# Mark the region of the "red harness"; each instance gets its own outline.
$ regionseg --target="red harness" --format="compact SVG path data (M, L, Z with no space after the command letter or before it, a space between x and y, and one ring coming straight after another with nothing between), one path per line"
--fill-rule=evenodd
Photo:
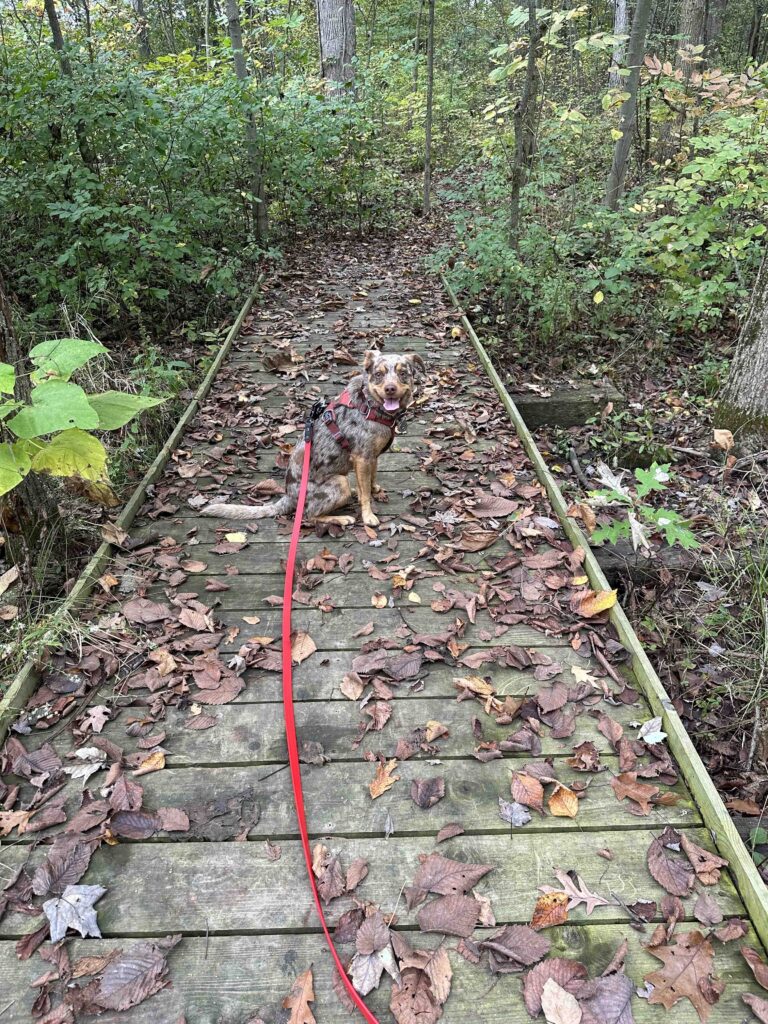
M335 415L335 409L339 407L353 408L363 414L364 419L382 424L390 429L390 437L383 451L387 450L391 445L395 435L395 428L404 414L404 410L391 415L384 410L376 407L367 402L354 401L346 387L339 397L330 401L325 408L322 414L322 418L332 437L341 448L348 450L352 447L349 440L342 432Z

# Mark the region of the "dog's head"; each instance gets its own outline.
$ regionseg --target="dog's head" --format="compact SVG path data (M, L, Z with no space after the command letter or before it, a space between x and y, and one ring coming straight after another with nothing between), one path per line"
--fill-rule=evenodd
M424 362L418 354L386 354L373 349L365 352L364 369L367 378L368 388L375 402L383 407L385 411L393 413L404 410L411 404L417 384L426 368Z

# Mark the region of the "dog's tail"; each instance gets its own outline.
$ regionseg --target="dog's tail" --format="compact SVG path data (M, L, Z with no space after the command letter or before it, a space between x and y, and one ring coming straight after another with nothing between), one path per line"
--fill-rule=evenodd
M224 518L238 520L250 520L274 517L293 510L296 506L292 499L285 495L274 502L259 506L249 506L236 504L214 503L207 506L200 511L203 516Z

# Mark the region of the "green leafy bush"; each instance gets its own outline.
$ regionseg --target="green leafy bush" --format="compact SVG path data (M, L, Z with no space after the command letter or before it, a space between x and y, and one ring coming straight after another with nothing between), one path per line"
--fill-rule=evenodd
M29 357L34 369L30 375L32 387L29 404L15 398L15 370L8 364L0 364L0 394L7 396L0 403L0 421L3 439L0 443L0 496L12 490L31 472L46 473L59 477L74 477L98 485L108 485L107 450L94 432L119 430L142 411L160 404L164 399L115 391L90 394L71 380L72 375L92 359L107 351L100 343L86 339L64 338L42 342L31 349Z

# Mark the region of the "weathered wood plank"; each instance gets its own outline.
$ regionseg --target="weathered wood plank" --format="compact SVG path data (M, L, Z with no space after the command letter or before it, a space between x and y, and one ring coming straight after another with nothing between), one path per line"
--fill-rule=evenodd
M359 726L372 721L354 702L347 700L297 702L296 709L299 741L320 742L326 756L334 761L361 761L366 751L381 751L388 757L394 757L398 740L430 721L439 721L451 734L435 742L438 753L420 751L412 756L418 759L470 757L479 744L473 733L473 719L480 718L485 740L503 740L521 724L499 726L473 702L460 702L412 696L392 702L392 715L383 730L366 734L358 745L354 746L361 733ZM242 703L207 709L219 719L216 727L202 731L184 729L184 721L189 719L189 710L168 709L162 725L168 737L164 743L174 767L234 764L284 763L287 759L282 703L251 705ZM575 734L567 739L553 739L546 726L541 729L542 756L571 757L573 744L592 740L603 756L613 754L609 742L598 730L595 718L584 708L577 719ZM126 735L127 722L137 718L137 709L129 706L103 729L101 735L130 751L136 743ZM621 722L629 736L636 734L629 724L649 718L649 708L643 704L607 709L615 721ZM62 755L71 749L71 736L62 732L52 743ZM47 741L45 731L32 736L29 746L33 748ZM509 758L530 760L531 754L508 754ZM594 710L598 713L606 709L602 701ZM531 691L535 693L540 684L534 684Z
M294 631L307 631L312 637L319 651L334 650L359 650L363 643L381 636L392 637L404 622L415 634L443 634L457 618L465 621L462 615L436 614L431 609L405 605L397 608L376 609L371 607L340 609L328 613L300 608L295 609L293 617ZM237 626L241 631L234 641L225 640L220 649L224 652L235 651L252 636L274 636L278 645L281 632L281 608L258 608L259 623L251 626L243 621L242 615L252 613L257 606L243 598L243 608L233 608L230 601L217 607L216 616L226 627ZM502 646L514 643L524 647L550 647L567 645L568 637L553 637L526 625L521 624L508 627L507 631L484 642L493 646ZM478 614L477 624L466 623L458 639L478 646L484 635L495 628L486 614ZM369 623L373 621L374 632L362 639L353 635ZM227 600L228 592L221 597Z
M282 840L279 860L270 860L263 842L188 843L132 843L101 847L94 855L82 883L104 885L108 891L97 907L100 928L105 937L140 936L156 929L158 908L162 907L162 924L169 932L222 934L254 931L279 932L320 929L306 876L300 842ZM591 890L616 903L632 904L641 899L660 903L665 891L651 878L645 863L646 852L656 834L647 828L629 832L597 832L571 835L566 845L558 834L462 836L438 845L440 855L494 866L473 891L490 899L498 923L527 923L532 916L539 884L558 886L553 869L575 870ZM358 857L369 862L370 872L354 893L357 898L379 905L385 913L397 912L400 925L416 927L416 911L409 912L400 898L404 888L412 883L421 857L434 849L432 838L400 838L395 845L387 839L331 839L325 844L340 855L344 870ZM723 874L718 885L707 888L726 916L739 916L744 909L727 874ZM591 922L629 924L630 915L621 905L596 907ZM30 930L29 916L9 914L0 925L0 936L16 938ZM333 924L352 904L351 898L338 898L331 903L326 915ZM26 859L27 850L17 848L5 856L8 863L19 864ZM704 829L690 833L696 843L712 847ZM582 907L568 914L573 923L588 920ZM615 858L609 862L599 857L595 851L609 847ZM693 921L694 896L685 901L686 918ZM43 859L43 849L32 854L31 867Z
M228 937L186 937L169 955L171 986L127 1013L105 1013L98 1018L101 1024L177 1024L183 1014L191 1024L240 1024L254 1016L273 1023L285 1018L280 1006L295 977L312 965L316 998L313 1009L320 1024L348 1024L354 1020L340 1004L331 987L333 965L321 935L240 935ZM455 952L455 941L449 941L446 946L454 973L451 995L445 1006L440 1024L531 1024L520 994L520 975L490 976L485 966L472 966ZM551 929L546 933L553 943L552 955L577 959L587 963L594 977L607 967L623 937L630 943L626 972L641 987L643 976L660 965L641 945L647 938L619 925L578 925ZM733 943L716 950L716 970L727 986L710 1019L715 1024L743 1024L750 1014L740 998L743 992L761 993ZM29 1024L31 1004L37 992L25 988L40 972L40 961L18 962L9 943L0 943L0 990L5 994L0 1008L13 999L3 1018L3 1024ZM701 1024L692 1005L683 999L671 1012L636 997L631 1004L636 1024ZM78 940L71 944L70 957L99 954L115 947L129 949L132 941ZM383 1024L394 1022L388 1007L391 984L387 979L365 1001ZM409 936L419 947L436 948L436 937ZM342 954L352 955L352 946L341 947ZM749 934L744 941L755 944L755 934ZM159 937L166 933L156 928L152 934Z

